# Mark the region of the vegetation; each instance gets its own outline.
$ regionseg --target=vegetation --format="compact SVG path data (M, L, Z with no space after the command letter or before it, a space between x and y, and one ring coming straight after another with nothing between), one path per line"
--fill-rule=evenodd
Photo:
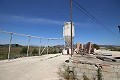
M27 52L27 47L23 47L20 52L20 54L26 54Z
M96 48L97 50L101 48L96 44L93 44L93 48Z
M55 47L49 47L49 54L53 54L60 53L62 52L59 48L54 46Z
M33 56L38 55L38 51L35 47L32 52Z
M0 60L2 60L7 59L7 54L0 54Z
M99 67L97 71L97 74L98 80L102 80L101 68Z
M10 58L13 59L20 57L20 53L21 47L12 47L11 50ZM0 60L1 60L7 59L8 53L8 49L10 48L6 47L0 47Z
M63 64L59 69L58 75L66 80L78 80L76 77L76 72L74 71L71 72L68 65L67 64Z
M120 51L120 47L108 46L110 47L106 48L112 51Z
M10 57L11 59L15 59L21 57L26 57L27 55L26 56L27 52L27 46L21 46L18 44L13 44L15 45L12 44L11 48ZM9 46L7 44L5 45L1 45L0 48L0 60L2 60L7 59ZM49 54L55 54L61 52L61 51L60 47L54 46L50 46L48 49ZM39 51L37 50L40 48L31 46L30 45L29 56L38 56ZM42 54L43 55L47 53L47 50L45 49ZM44 48L45 47L41 47L41 53L42 51Z
M83 75L83 80L91 80L85 75Z

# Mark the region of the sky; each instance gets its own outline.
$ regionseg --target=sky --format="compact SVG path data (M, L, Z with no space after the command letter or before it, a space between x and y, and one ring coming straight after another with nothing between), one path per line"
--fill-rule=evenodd
M64 22L66 22L70 21L69 14L70 10L69 5L69 0L0 0L0 30L19 33L32 35L34 36L38 36L46 38L63 38L63 30ZM98 44L105 44L116 45L120 45L120 38L117 37L108 31L103 28L97 23L95 22L73 6L72 5L73 10L72 11L72 15L73 21L75 28L75 32L74 43L75 43L79 42L84 44L88 42L90 42ZM82 6L90 13L95 17L101 22L104 24L117 35L120 37L120 35L118 29L118 25L120 25L120 0L74 0L77 2ZM25 44L27 45L28 37L23 36L13 35L13 39L12 43L16 43ZM9 43L9 39L10 37L9 35L4 33L0 33L0 44ZM32 44L30 45L38 45L39 41L40 40L32 38L30 43ZM49 43L50 44L63 44L64 41L60 40L54 40ZM48 45L47 42L49 41L45 40L42 40L43 45ZM72 3L75 5L76 5L74 2Z

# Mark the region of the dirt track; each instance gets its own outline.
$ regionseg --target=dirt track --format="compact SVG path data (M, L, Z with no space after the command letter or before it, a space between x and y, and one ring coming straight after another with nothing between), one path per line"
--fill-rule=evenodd
M65 60L69 58L69 56L68 55L54 54L50 54L48 55L40 56L25 58L19 58L14 60L8 61L6 60L0 61L0 80L57 80L59 79L59 75L57 73L59 67Z

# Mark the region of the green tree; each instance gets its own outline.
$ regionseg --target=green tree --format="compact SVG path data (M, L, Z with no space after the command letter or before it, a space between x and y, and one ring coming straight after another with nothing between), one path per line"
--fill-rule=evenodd
M38 53L38 51L35 47L32 52L33 55L37 55Z
M49 54L55 54L60 52L60 49L55 46L53 47L49 47Z
M27 53L27 47L23 47L20 52L20 54L24 54Z
M91 45L94 46L92 47L97 49L97 50L101 48L96 44Z
M15 47L19 47L19 44L15 44Z

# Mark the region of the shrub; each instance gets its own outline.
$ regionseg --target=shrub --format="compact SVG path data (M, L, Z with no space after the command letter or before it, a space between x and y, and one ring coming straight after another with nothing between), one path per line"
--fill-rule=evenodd
M59 69L58 73L60 77L65 78L63 79L69 80L69 66L64 64L59 68Z
M84 73L83 78L83 80L90 80Z
M99 67L97 71L97 74L98 80L102 80L101 68Z
M24 54L27 53L27 47L23 47L20 52L20 54Z
M49 54L55 54L59 52L59 49L55 47L49 47Z
M73 68L73 71L71 73L69 65L65 64L64 64L60 67L59 68L58 75L66 80L78 80L76 77L77 74L75 70Z
M34 55L38 54L38 51L35 47L32 52L33 56Z
M101 48L96 44L93 44L93 48L96 48L97 50Z

